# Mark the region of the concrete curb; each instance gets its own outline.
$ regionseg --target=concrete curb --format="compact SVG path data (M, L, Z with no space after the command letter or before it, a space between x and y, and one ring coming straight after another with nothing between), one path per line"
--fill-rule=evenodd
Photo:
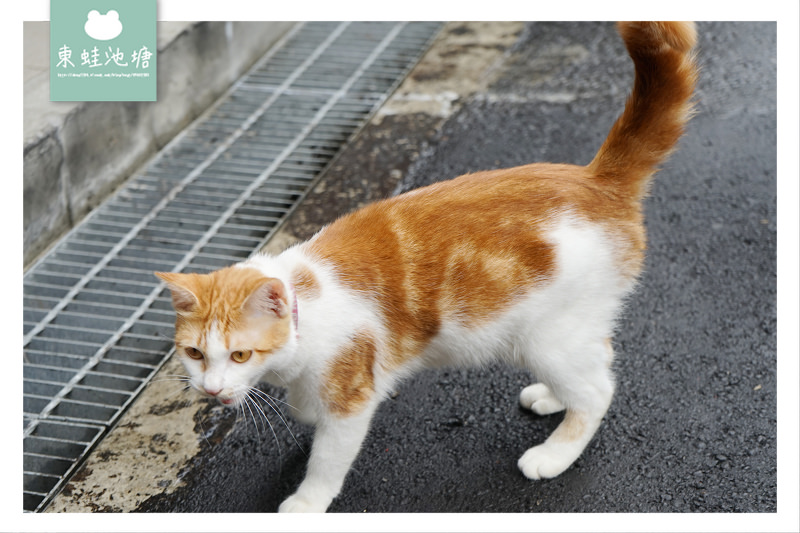
M23 217L24 221L24 265L28 266L33 260L95 207L140 166L212 103L283 35L293 26L294 22L159 22L158 67L158 102L49 102L48 47L41 44L49 41L49 22L25 22L24 27L25 40L24 163Z

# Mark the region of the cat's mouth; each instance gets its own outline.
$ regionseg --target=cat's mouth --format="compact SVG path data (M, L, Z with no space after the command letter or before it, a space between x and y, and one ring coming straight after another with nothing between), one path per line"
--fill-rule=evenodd
M212 399L216 399L220 403L227 406L236 403L236 396L224 396L220 394L210 394L206 391L201 391L206 398Z

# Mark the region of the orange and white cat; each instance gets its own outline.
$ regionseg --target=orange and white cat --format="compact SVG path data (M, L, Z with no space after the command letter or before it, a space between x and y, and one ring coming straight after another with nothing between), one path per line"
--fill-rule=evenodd
M196 390L237 406L260 379L287 388L294 415L316 427L305 479L296 492L281 504L279 511L325 511L337 494L369 428L375 408L403 378L424 367L479 365L499 360L528 369L539 381L521 391L521 405L543 415L566 410L563 421L546 441L525 451L517 465L528 479L553 478L568 468L584 450L608 409L614 389L611 340L616 319L642 268L645 240L641 203L652 175L676 145L691 111L690 101L697 76L693 52L696 35L692 22L620 22L618 29L636 66L633 92L597 155L588 165L538 164L469 174L369 205L330 224L308 241L275 256L262 255L209 274L157 273L170 289L176 314L175 345Z

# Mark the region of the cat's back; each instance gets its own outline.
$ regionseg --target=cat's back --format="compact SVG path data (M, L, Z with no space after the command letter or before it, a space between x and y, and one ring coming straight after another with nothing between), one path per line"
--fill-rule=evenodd
M611 229L633 230L642 223L639 204L616 194L598 182L584 166L535 163L512 168L475 172L417 189L395 197L376 202L341 218L325 228L307 245L311 253L342 268L348 266L370 270L382 263L414 263L431 266L452 264L448 259L469 252L515 259L526 264L531 274L545 275L550 267L547 250L552 248L548 235L561 219L567 216Z

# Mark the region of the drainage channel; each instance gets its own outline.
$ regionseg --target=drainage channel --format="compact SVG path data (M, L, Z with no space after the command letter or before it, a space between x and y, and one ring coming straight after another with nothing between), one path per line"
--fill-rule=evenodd
M367 121L421 56L443 24L435 22L405 23L386 22L322 23L298 24L234 86L212 109L181 134L113 196L77 226L24 274L24 405L23 510L41 512L85 458L171 355L174 318L168 293L153 275L154 271L206 272L247 258L267 242L346 141Z

